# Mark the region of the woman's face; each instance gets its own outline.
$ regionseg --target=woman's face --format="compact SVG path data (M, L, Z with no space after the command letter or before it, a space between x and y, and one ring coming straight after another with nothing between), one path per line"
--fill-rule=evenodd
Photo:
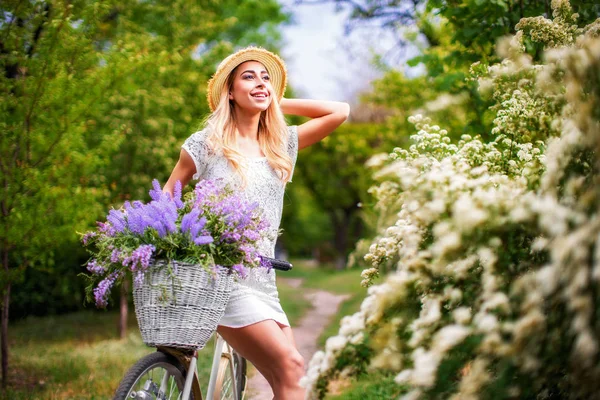
M265 67L260 62L254 61L248 61L239 65L233 72L235 74L231 89L229 93L229 99L234 102L236 107L252 112L259 112L267 110L272 100L273 90L270 81L270 77Z

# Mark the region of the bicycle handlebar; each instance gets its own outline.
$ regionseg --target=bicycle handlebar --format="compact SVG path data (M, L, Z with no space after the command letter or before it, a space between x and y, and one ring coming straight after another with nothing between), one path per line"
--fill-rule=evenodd
M283 260L276 259L263 256L261 258L271 264L272 268L277 269L275 270L287 271L292 270L293 266L290 262Z

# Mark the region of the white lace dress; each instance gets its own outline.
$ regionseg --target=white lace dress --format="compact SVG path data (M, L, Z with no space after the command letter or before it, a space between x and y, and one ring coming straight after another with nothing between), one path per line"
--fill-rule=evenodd
M235 283L230 299L219 325L237 328L253 324L264 320L271 319L282 325L289 326L289 321L279 302L275 270L268 271L259 268L250 270L248 277ZM285 186L270 165L265 157L254 158L248 157L247 180L247 185L243 192L246 199L258 203L270 225L269 237L259 242L259 249L262 255L273 257L276 239L281 219ZM192 177L199 180L206 179L220 179L235 186L239 185L239 178L225 157L220 152L214 153L207 142L207 130L202 130L191 135L181 147L192 157L196 166L196 174ZM287 151L292 160L292 172L297 158L298 146L297 126L289 126L288 131Z

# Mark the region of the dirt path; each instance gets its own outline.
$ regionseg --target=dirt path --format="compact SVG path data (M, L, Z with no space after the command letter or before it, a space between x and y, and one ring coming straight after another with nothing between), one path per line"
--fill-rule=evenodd
M315 352L318 350L317 341L322 332L329 323L332 317L337 311L341 303L349 297L348 295L338 295L328 292L319 290L305 289L305 297L311 302L312 307L300 320L297 326L293 327L294 335L297 346L307 365ZM250 400L272 400L273 394L267 382L262 375L253 369L254 373L248 383L248 395L245 397ZM278 278L290 286L297 288L302 285L302 279L298 278Z

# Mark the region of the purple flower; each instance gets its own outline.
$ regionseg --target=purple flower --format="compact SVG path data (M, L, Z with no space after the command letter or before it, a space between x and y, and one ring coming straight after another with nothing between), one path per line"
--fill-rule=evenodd
M129 268L134 275L134 283L137 285L141 284L143 280L144 273L150 265L153 253L155 250L155 246L151 245L141 245L131 253L131 255L123 260L122 265Z
M120 252L118 249L114 249L111 254L111 256L110 261L113 263L118 263L119 261L119 257L121 253Z
M241 238L241 236L239 233L235 232L229 232L227 231L223 233L222 237L223 241L230 243L238 242Z
M115 271L106 278L99 283L97 287L93 291L95 300L97 307L105 307L108 303L108 297L111 289L116 279L122 276L122 271Z
M221 194L222 188L222 182L213 180L201 180L196 186L194 192L196 201L195 202L195 206L200 206L205 203L208 202Z
M169 234L177 231L176 221L178 217L177 207L173 201L171 201L168 195L160 196L155 192L153 196L160 199L152 201L148 204L140 204L135 206L125 205L126 210L127 228L133 233L141 235L149 228L155 229L161 238Z
M149 193L153 201L161 203L170 202L174 204L176 208L183 208L183 203L181 198L182 196L182 186L180 180L176 181L174 188L173 198L167 193L163 191L158 180L154 179L152 182L153 188Z
M122 232L125 228L125 217L123 212L118 210L112 210L111 209L107 218L107 222L111 225L116 232Z
M184 205L181 198L182 198L182 185L181 183L178 179L175 184L173 201L174 201L178 209L183 207Z
M199 218L200 213L200 209L192 209L191 212L183 216L181 224L181 233L190 233L190 239L197 245L202 245L210 243L214 241L213 237L207 232L202 229L206 226L207 219L204 217Z
M242 279L246 278L248 273L247 268L245 267L241 264L236 264L231 267L235 272L237 272Z
M98 221L97 223L99 232L107 236L111 237L115 235L116 234L116 230L109 223L105 223Z
M156 201L160 201L168 198L170 196L164 192L163 192L159 182L156 178L152 181L153 189L149 191L150 197L151 195L152 200Z
M103 274L106 270L107 269L96 261L98 260L92 259L87 264L87 270L94 274L99 275Z
M243 244L238 248L242 251L243 255L243 258L244 262L251 265L255 265L260 262L261 259L259 254L258 251L254 245L250 244Z
M90 239L97 236L97 233L95 232L88 232L82 237L82 241L84 245L87 245Z
M260 260L260 267L265 268L269 271L273 268L272 263L264 257L263 256L259 256Z
M196 208L194 208L188 213L183 216L181 222L181 230L184 234L190 231L190 227L193 222L193 221L197 220L200 214L200 210Z
M254 230L248 229L244 231L243 236L252 241L256 241L260 239L260 234Z
M270 229L270 223L265 219L261 219L258 224L257 229L257 230L262 231L266 231L269 227Z
M199 236L192 241L197 245L203 245L211 243L214 241L213 237L209 235L205 235L207 236Z
M207 257L228 260L231 267L214 266L210 271L215 274L221 269L233 271L242 278L248 277L248 268L257 267L271 269L271 265L259 257L258 244L268 231L269 225L266 219L262 217L258 203L248 201L242 193L236 192L221 180L203 180L197 184L191 197L185 203L182 199L182 182L176 182L172 196L162 190L158 180L153 180L150 192L151 201L147 203L139 201L125 202L122 209L110 211L105 222L99 222L97 232L90 232L82 237L83 244L94 243L101 250L86 266L99 284L92 291L98 307L106 306L109 292L115 281L127 271L131 271L135 285L141 284L155 254L167 255L176 259L196 259L200 262ZM117 272L109 274L115 267Z

